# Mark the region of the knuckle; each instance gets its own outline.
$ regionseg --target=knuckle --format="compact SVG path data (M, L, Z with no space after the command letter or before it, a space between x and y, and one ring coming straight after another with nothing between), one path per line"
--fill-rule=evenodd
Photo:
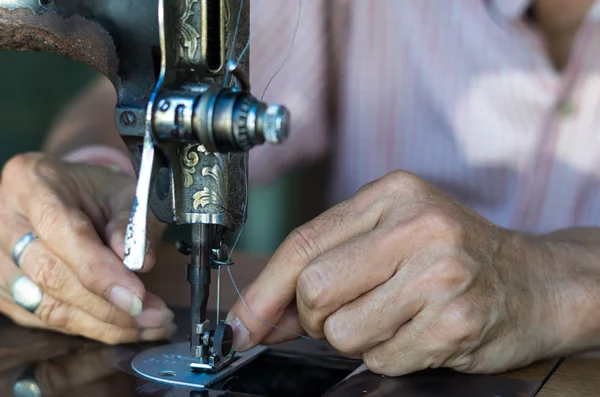
M477 316L468 307L464 306L455 306L445 311L442 318L443 327L447 330L446 338L446 345L452 348L461 347L475 342L481 337L482 325Z
M60 301L51 298L46 295L35 313L38 318L46 325L53 328L64 329L68 328L69 320L69 309L68 305Z
M7 161L3 167L0 181L3 183L14 180L17 181L20 175L35 162L39 158L39 154L29 153L25 153L13 157Z
M32 274L32 281L39 285L43 285L47 290L57 291L61 290L64 284L64 278L58 260L53 256L46 254L42 254L36 257L36 267Z
M47 208L41 208L38 222L38 227L43 230L44 234L73 234L80 237L88 237L93 235L94 230L90 220L82 211L74 208L62 208L58 211L56 207L56 202L49 201L44 204ZM58 207L63 207L61 203Z
M393 170L381 178L380 180L383 185L396 191L417 191L421 190L424 186L423 180L416 175L407 171L399 170Z
M93 235L94 230L90 220L82 211L78 210L72 210L68 212L68 216L66 219L66 224L68 228L72 232L76 235L84 237L88 236Z
M300 275L297 282L297 295L309 310L323 310L330 306L333 302L333 297L326 281L327 279L326 275L324 275L320 266L313 265L304 269L304 270Z
M342 325L347 322L340 318L337 313L329 317L326 321L324 327L324 332L327 338L327 341L341 354L348 357L354 356L359 353L357 343L356 344L357 339L351 327Z
M438 291L461 290L467 287L472 282L472 275L470 269L463 261L451 256L439 260L433 265L430 273L431 277L435 279L434 285L438 287Z
M42 207L40 213L38 221L36 222L38 227L42 232L43 234L50 233L59 233L61 227L64 220L63 215L58 212L54 210L50 207L49 203L39 203L38 205Z
M291 249L294 255L300 258L305 263L312 261L319 254L320 250L317 242L319 238L317 232L314 227L309 224L306 224L295 229L287 236L287 244Z
M457 371L464 373L478 373L480 372L478 367L479 365L474 354L466 354L457 359L452 362L452 368Z
M370 193L371 192L376 191L381 187L382 183L381 184L381 179L377 179L366 183L359 188L357 192L357 195L361 195Z
M446 211L439 207L434 205L431 205L423 209L418 219L418 227L426 233L430 235L443 236L446 238L460 234L460 228L459 226Z

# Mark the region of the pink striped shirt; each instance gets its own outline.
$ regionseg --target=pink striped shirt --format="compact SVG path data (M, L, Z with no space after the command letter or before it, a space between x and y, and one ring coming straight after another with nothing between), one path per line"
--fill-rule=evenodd
M264 99L288 105L292 113L293 127L290 139L283 147L263 147L251 151L251 178L255 181L269 181L285 171L330 154L335 157L331 203L348 198L364 184L397 168L412 171L496 224L528 232L543 232L576 225L600 225L600 3L591 9L578 34L569 63L562 72L554 71L539 36L520 18L530 2L521 0L303 0L299 31L289 61L271 85ZM299 10L296 0L254 0L251 75L254 93L259 95L287 53Z

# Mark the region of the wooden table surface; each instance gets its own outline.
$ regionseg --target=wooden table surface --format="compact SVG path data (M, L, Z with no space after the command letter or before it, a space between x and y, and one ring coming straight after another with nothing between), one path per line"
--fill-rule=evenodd
M513 371L504 375L518 379L539 380L546 379L537 397L600 397L600 353L588 353L560 360L548 360L519 370ZM148 274L141 276L148 290L161 296L169 305L185 307L189 307L189 285L185 279L185 266L187 258L177 252L172 243L164 246L157 252L157 266ZM251 255L239 252L234 255L236 263L232 268L232 275L240 291L250 283L260 272L269 259L265 255ZM221 283L222 292L221 301L222 309L231 307L237 299L237 295L227 272L223 272ZM215 308L214 279L213 281L209 308Z

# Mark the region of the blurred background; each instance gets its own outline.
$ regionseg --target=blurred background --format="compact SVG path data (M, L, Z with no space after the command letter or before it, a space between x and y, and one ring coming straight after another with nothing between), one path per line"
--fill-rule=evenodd
M0 85L2 94L0 98L0 116L2 133L0 135L0 166L15 154L40 150L46 134L61 108L80 90L97 76L96 72L74 61L51 54L11 52L0 51ZM289 232L296 226L309 220L323 210L324 206L323 188L326 183L325 165L318 165L313 168L293 172L272 185L263 187L250 186L248 221L236 249L256 253L272 253ZM165 238L169 240L189 236L187 229L176 229L171 226Z

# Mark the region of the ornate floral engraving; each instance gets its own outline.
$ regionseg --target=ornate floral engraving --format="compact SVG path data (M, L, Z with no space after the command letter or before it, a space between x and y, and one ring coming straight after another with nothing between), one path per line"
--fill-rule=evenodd
M226 160L227 155L216 153L211 153L207 152L204 146L198 146L198 151L204 156L213 158L215 162L215 165L211 167L203 167L201 173L203 177L207 177L213 179L213 183L214 189L207 187L193 195L194 201L194 209L198 209L199 206L204 207L211 204L226 209L225 203L225 199L227 196L226 186L227 158Z
M193 176L196 171L196 167L198 164L200 158L198 154L195 150L195 146L190 145L186 145L183 150L181 157L182 168L184 177L184 187L187 188L191 187L193 183Z
M195 63L199 49L199 43L201 38L201 34L195 25L199 26L201 24L191 24L189 19L195 15L193 8L200 0L180 0L172 3L175 8L174 12L177 17L175 24L176 34L175 36L176 40L175 65L179 64L183 61L191 63ZM196 19L192 18L192 22Z
M213 204L224 208L223 202L224 202L223 198L219 195L218 191L213 190L205 187L202 191L196 192L193 196L194 201L193 206L196 211L200 207L205 207L210 204Z
M194 192L187 196L194 211L198 213L221 214L226 217L224 221L229 225L240 224L243 220L245 215L246 197L246 158L244 153L234 153L224 154L207 152L203 146L199 145L190 146L183 153L182 159L184 174L184 186ZM192 183L188 184L191 178Z

